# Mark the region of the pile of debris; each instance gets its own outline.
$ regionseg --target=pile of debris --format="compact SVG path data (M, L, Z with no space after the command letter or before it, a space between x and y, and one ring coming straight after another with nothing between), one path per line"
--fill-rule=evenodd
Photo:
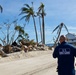
M16 46L12 45L14 46L8 45L4 46L0 46L0 56L3 57L7 57L9 53L12 53L22 51L27 52L31 51L44 50L48 50L50 48L48 46L42 45L36 45L38 44L33 45L29 44L31 45L26 45L28 44L24 45L23 44L19 46Z

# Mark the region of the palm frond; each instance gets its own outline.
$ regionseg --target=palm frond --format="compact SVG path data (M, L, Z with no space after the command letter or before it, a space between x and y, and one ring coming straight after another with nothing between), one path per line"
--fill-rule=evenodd
M38 14L42 13L40 14L44 13L45 16L46 14L44 10L44 4L42 2L40 6L38 9Z
M24 7L20 10L25 11L27 11L29 9Z
M61 33L61 30L63 26L62 22L59 26L59 28L57 34Z
M25 20L29 22L30 21L30 17L31 15L29 13L27 16L26 14L26 19Z
M52 33L57 29L59 28L59 24L52 32Z
M44 4L42 2L40 6L41 9L44 8Z
M26 16L23 16L20 20L24 19Z
M64 26L68 33L69 33L68 29L64 23Z
M38 11L39 14L41 10L41 9L39 6Z
M31 7L27 4L23 4L28 8L29 8Z
M25 14L26 12L25 10L24 12L22 11L19 15L19 16Z
M59 34L60 30L60 25L58 28L57 34Z
M0 8L1 14L3 11L3 9L1 5L0 4Z

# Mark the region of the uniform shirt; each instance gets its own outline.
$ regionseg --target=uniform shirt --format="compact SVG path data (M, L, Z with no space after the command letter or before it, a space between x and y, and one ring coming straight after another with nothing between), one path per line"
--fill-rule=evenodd
M56 47L53 53L53 57L56 58L58 58L58 69L63 70L67 70L68 69L69 70L74 69L74 57L76 57L76 48L69 44L65 42L62 42L61 44Z

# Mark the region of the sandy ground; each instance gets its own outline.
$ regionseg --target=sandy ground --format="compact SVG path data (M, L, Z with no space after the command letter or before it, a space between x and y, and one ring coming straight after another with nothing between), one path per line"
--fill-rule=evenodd
M22 52L13 53L8 55L8 57L2 58L0 58L0 75L57 75L56 68L57 64L56 66L56 59L55 61L52 57L52 51L50 50L46 51L33 51L26 53L22 51Z
M12 61L24 59L33 58L31 57L36 57L47 54L51 54L53 52L50 50L46 51L31 51L26 53L23 51L12 53L8 54L8 57L0 57L0 63Z

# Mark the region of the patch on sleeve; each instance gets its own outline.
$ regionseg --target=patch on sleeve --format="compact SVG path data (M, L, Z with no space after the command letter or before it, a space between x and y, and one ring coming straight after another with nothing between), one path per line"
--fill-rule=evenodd
M70 49L68 48L60 48L59 51L59 55L70 55Z

